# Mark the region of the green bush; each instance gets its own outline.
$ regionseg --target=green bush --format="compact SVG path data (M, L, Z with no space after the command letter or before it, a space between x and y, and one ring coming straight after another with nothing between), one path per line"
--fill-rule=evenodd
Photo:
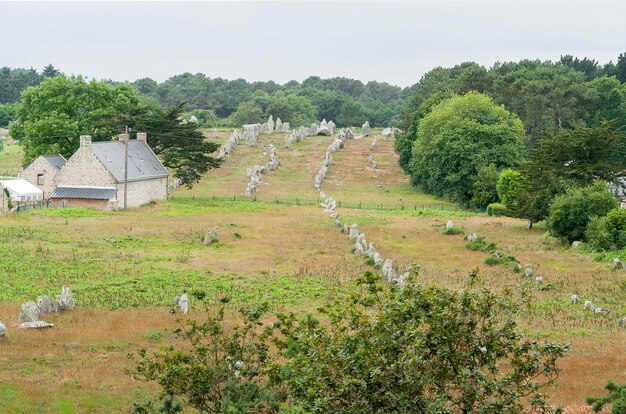
M464 234L465 232L464 228L460 227L449 227L451 228L446 228L442 233L445 235L455 235Z
M501 264L504 258L491 255L485 258L484 263L491 266L494 265Z
M520 190L523 184L524 179L521 173L511 169L505 169L500 173L496 187L498 195L502 203L507 206L511 206L516 195Z
M475 207L482 209L491 204L498 201L498 195L496 190L496 186L499 178L499 172L494 164L488 164L490 165L480 167L475 176L472 177L472 193L471 204Z
M570 243L576 240L585 240L585 233L592 217L600 217L605 215L610 211L618 207L618 201L612 194L608 192L603 182L596 182L594 185L583 188L576 188L568 189L565 194L556 197L550 208L550 213L548 218L547 225L551 235L567 240ZM626 229L626 217L625 215L624 225Z
M586 400L587 404L591 405L594 412L601 412L605 407L610 404L612 405L610 413L613 414L626 414L626 384L622 385L618 385L610 381L604 388L610 393L603 397L588 397Z
M604 217L594 218L589 221L586 232L586 237L589 245L592 249L609 251L618 250L626 247L626 209L613 209Z
M480 251L490 253L494 253L497 249L497 245L494 243L489 243L485 242L484 237L478 237L477 239L466 244L466 248L470 250L476 251Z
M492 203L487 206L487 210L486 211L489 216L501 216L506 214L507 208L504 204L498 203Z

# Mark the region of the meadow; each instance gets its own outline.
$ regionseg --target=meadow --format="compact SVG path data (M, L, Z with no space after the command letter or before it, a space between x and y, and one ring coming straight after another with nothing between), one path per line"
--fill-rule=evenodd
M304 313L342 295L362 272L373 269L363 258L350 253L352 245L318 206L312 181L332 137L310 137L288 149L283 146L283 134L261 135L257 149L239 145L220 169L210 171L193 189L178 188L172 200L131 210L107 213L83 209L46 209L0 217L0 318L10 330L10 338L0 344L0 389L3 412L82 413L130 412L129 404L155 391L123 373L123 368L133 366L127 355L142 347L152 349L174 341L170 331L177 326L177 316L170 312L174 295L204 289L210 300L231 297L230 310L261 301L269 302L272 311L289 310ZM380 141L376 151L370 151L371 137L364 140L350 140L336 155L322 190L343 203L338 209L345 221L357 223L385 257L390 257L402 267L414 263L420 265L420 281L457 288L464 285L469 271L478 267L484 283L496 289L518 286L523 276L499 264L486 265L487 252L468 249L463 235L444 235L442 231L449 218L467 234L474 232L543 276L544 284L524 283L532 299L521 318L522 330L530 336L572 343L572 353L560 363L563 370L558 384L550 390L554 403L565 405L569 413L589 412L584 406L584 396L601 393L606 380L625 382L626 333L617 323L626 312L626 272L611 269L609 257L597 261L587 252L569 249L547 235L541 225L528 231L523 221L464 210L412 188L397 164L392 141ZM63 283L69 285L79 306L75 311L46 318L56 324L53 329L33 332L16 330L20 303L43 294L58 294ZM267 162L267 144L274 143L282 161L279 170L263 175L259 193L251 199L243 196L247 182L246 167ZM568 296L573 293L611 311L608 315L593 314L570 302ZM209 246L202 245L204 234L217 225L219 242ZM367 156L375 154L377 169L369 168ZM192 302L190 318L203 316Z

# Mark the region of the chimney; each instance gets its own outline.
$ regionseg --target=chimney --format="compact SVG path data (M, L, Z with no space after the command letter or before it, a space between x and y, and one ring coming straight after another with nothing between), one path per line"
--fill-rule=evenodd
M145 132L137 132L136 137L136 139L143 142L147 145L147 133Z
M92 141L92 137L89 135L81 135L80 138L80 147L85 147L89 148L91 145Z

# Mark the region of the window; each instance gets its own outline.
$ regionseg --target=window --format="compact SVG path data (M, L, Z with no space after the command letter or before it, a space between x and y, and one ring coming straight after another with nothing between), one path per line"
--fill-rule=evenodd
M37 185L43 185L44 183L44 175L42 174L38 174L37 177Z

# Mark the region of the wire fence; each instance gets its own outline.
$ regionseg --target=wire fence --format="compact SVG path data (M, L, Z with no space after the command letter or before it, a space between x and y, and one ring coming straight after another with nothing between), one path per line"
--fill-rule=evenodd
M278 197L271 198L252 196L232 195L234 196L199 196L192 195L188 196L170 196L167 200L174 201L194 200L203 201L232 202L241 201L255 202L280 205L301 206L319 206L324 200L317 198L291 197L280 198ZM459 210L459 207L446 203L409 203L403 202L389 203L355 202L344 202L337 199L337 208L389 211L394 211L411 210L415 211L424 210Z
M7 172L0 172L0 180L9 179L17 179L19 175L11 173Z

